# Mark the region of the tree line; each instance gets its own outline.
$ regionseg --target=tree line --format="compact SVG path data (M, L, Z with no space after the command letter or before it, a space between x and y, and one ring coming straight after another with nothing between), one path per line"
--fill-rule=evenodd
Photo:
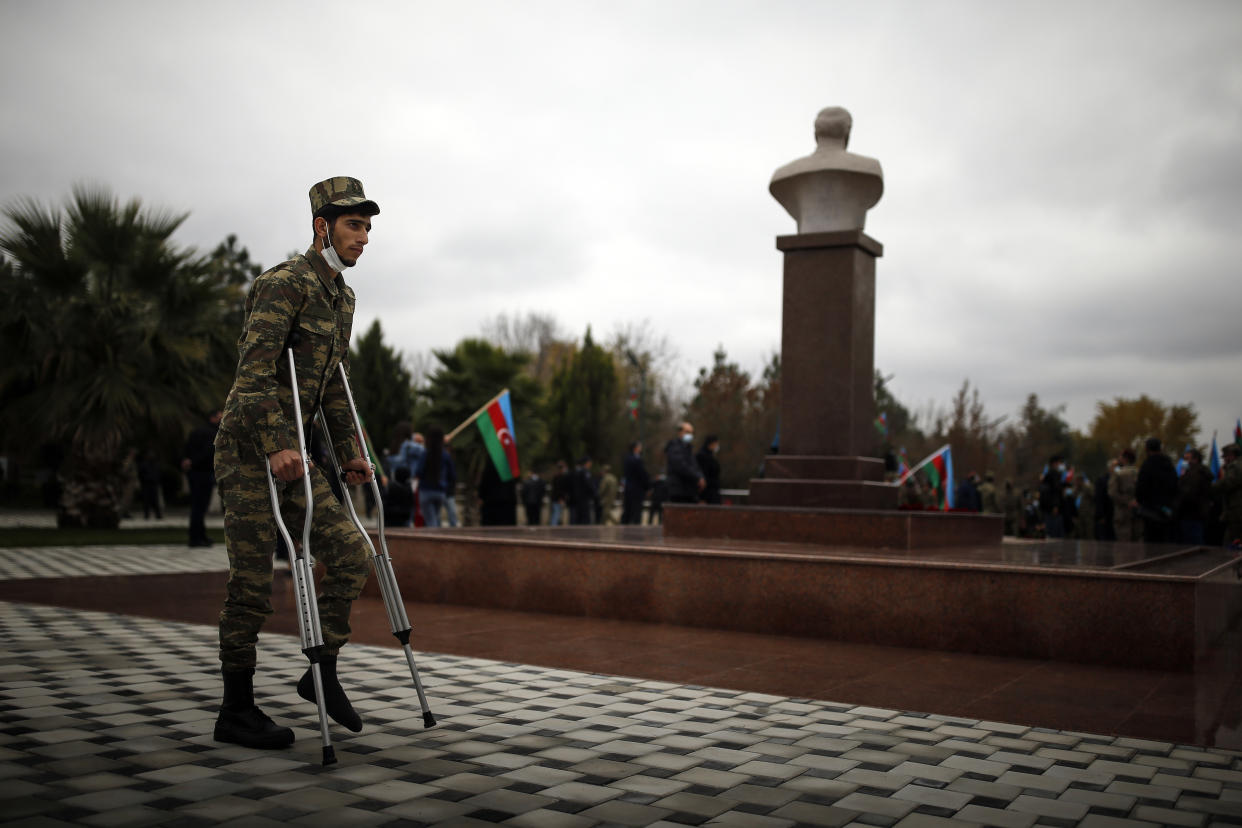
M0 244L0 286L8 300L0 306L0 345L6 357L0 368L0 451L17 468L50 470L59 491L58 514L63 524L116 526L130 451L152 452L165 461L172 484L186 433L208 413L222 405L236 367L236 344L249 285L262 269L232 234L208 254L178 245L172 237L188 215L153 211L136 198L123 203L104 188L76 187L63 207L50 207L22 198L4 207ZM700 437L719 437L723 488L745 488L779 444L780 358L773 353L757 377L745 372L720 345L688 386L677 378L677 355L667 340L644 323L620 328L600 341L589 325L578 338L545 313L500 315L449 349L433 349L430 358L402 354L385 341L380 320L354 336L350 357L352 386L374 449L383 453L397 424L408 420L418 429L434 423L449 431L503 388L510 388L521 461L525 469L548 470L558 459L572 463L585 456L617 466L630 442L643 441L649 470L660 472L663 446L682 419L690 419ZM1061 407L1046 408L1033 393L1015 416L990 417L977 390L966 381L945 408L913 412L890 393L888 380L876 372L876 456L915 459L949 441L959 469L993 470L998 478L1031 481L1055 453L1094 473L1121 450L1155 433L1176 449L1198 439L1197 415L1191 405L1166 406L1145 396L1102 402L1087 433L1070 430ZM480 475L486 455L475 429L465 429L452 444L466 482ZM15 496L11 474L6 496Z

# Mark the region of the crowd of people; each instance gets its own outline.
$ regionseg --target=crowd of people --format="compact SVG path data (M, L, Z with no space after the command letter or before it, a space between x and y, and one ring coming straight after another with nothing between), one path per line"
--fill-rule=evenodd
M383 459L382 491L385 526L395 527L460 525L455 499L461 495L477 498L481 525L518 525L519 506L524 525L629 525L661 523L664 503L722 503L718 437L709 434L695 452L693 425L684 421L666 447L662 470L654 476L647 469L642 441L631 442L622 461L620 478L607 462L597 468L591 457L582 455L573 466L561 460L545 475L533 470L522 481L502 481L492 464L486 463L481 480L473 489L460 490L450 449L438 427L428 427L426 438L408 423L398 425ZM441 458L438 467L427 459L432 451ZM374 506L368 499L368 515Z
M1095 480L1068 467L1061 455L1052 456L1042 474L1020 489L1009 479L998 489L992 472L967 474L954 492L953 509L1003 515L1005 534L1028 538L1062 538L1151 543L1179 542L1184 544L1242 546L1242 444L1225 444L1221 469L1214 476L1198 448L1187 447L1179 464L1166 454L1158 437L1147 439L1141 465L1133 449L1124 449ZM904 482L900 500L902 508L938 508L937 494L920 475L912 475Z

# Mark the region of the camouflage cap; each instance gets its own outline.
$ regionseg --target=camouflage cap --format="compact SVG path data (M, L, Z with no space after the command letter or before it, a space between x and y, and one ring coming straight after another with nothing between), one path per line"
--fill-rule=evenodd
M364 206L372 215L380 213L377 203L366 198L361 181L351 177L333 177L314 185L309 193L313 216L317 215L324 208L329 206L342 207Z

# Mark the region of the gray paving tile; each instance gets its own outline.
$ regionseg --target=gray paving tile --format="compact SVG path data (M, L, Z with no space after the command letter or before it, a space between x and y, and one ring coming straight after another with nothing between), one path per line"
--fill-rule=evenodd
M670 825L693 821L760 828L809 824L894 824L933 827L946 819L1024 825L1040 820L1107 824L1108 813L1128 814L1128 823L1200 824L1242 816L1242 755L1233 752L857 707L446 656L420 656L420 669L441 725L426 731L412 714L403 663L384 648L350 647L341 663L359 687L369 731L357 737L334 731L340 764L322 769L313 712L292 690L304 662L294 638L264 635L260 647L267 667L256 689L272 716L294 724L300 740L289 750L265 754L211 741L218 680L213 668L215 629L0 602L0 639L12 643L8 659L19 668L0 682L0 700L18 714L0 726L0 775L6 820L55 820L70 813L78 824L311 824L329 817L341 825L372 825L397 820L431 824L506 824L574 828L596 824ZM83 627L97 634L83 642Z

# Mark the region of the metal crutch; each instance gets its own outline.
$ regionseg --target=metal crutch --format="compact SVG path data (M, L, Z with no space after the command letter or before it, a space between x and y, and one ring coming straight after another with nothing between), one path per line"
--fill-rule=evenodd
M294 544L281 514L280 502L269 458L265 466L272 505L277 527L291 552L299 617L299 630L303 653L308 657L316 695L322 743L322 765L327 766L337 762L330 738L320 663L323 641L309 551L313 502L309 460L303 430L293 348L289 347L287 352L295 420L303 473L302 478L305 501L305 514L301 547Z
M421 707L424 725L428 728L435 726L436 721L430 709L421 681L410 643L411 626L402 600L386 543L383 516L383 501L375 473L374 463L368 460L372 468L371 485L377 508L377 524L381 551L377 551L359 517L351 497L347 493L343 499L349 516L371 549L373 566L389 618L392 633L402 645ZM345 366L342 361L339 368L347 399L364 457L369 455L363 436L362 424L355 405ZM316 415L331 447L334 442L321 406ZM329 453L335 474L343 480L344 476L333 449Z

